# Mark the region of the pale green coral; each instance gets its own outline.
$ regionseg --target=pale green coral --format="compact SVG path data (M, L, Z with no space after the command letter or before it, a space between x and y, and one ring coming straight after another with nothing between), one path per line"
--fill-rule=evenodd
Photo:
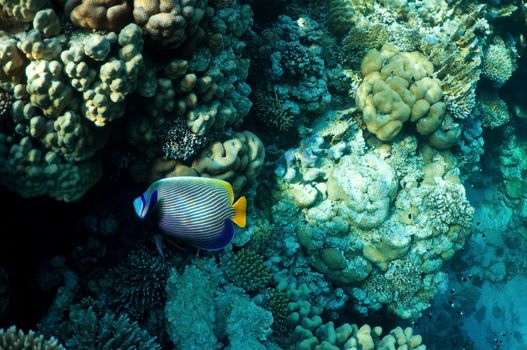
M367 154L361 157L351 156L346 156L340 159L338 164L329 175L327 183L327 194L329 199L333 201L338 201L344 205L337 207L341 215L347 217L357 226L363 228L372 228L378 226L384 222L389 213L390 203L393 199L396 193L398 185L392 168L380 158L372 154Z
M385 336L381 338L382 334L382 327L376 327L372 328L366 324L359 328L357 325L345 323L339 327L336 328L333 322L329 322L316 327L306 324L306 328L297 326L291 337L296 341L298 350L319 349L335 350L344 349L379 350L426 350L426 346L422 342L422 336L413 334L413 329L409 327L403 330L400 326L394 329Z
M0 81L16 82L20 81L26 64L23 54L17 47L17 41L12 37L6 33L0 32Z
M39 10L50 5L50 2L47 0L0 0L0 7L7 12L8 15L17 19L24 22L31 22Z
M82 162L74 163L65 162L60 155L52 151L42 151L27 137L17 140L12 137L0 134L0 180L3 185L16 191L24 197L32 197L42 195L47 195L58 200L69 201L78 200L91 187L102 177L102 170L98 159L90 159Z
M30 63L26 68L27 83L26 88L27 92L30 96L31 103L39 107L46 116L53 117L61 113L66 107L72 99L72 89L68 84L63 74L63 67L62 63L56 60L49 61L43 60L38 60Z

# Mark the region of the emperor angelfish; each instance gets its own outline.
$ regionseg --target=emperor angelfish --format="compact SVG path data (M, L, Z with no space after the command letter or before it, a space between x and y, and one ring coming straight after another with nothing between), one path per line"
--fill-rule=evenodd
M238 226L243 228L246 224L246 198L242 196L234 204L234 195L232 187L228 182L212 178L192 177L169 177L155 182L139 197L134 200L133 205L136 213L141 219L152 218L162 232L167 236L188 241L194 246L205 250L212 251L224 249L232 240L234 235L234 227L233 222ZM162 238L158 235L156 239L156 245L162 256Z

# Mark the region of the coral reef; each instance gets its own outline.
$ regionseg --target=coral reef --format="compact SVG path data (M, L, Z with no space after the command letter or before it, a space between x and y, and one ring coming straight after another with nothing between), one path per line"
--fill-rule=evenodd
M1 112L4 119L0 142L1 183L27 197L47 195L60 200L73 201L80 199L102 176L101 152L107 145L111 122L124 117L130 145L138 145L133 158L139 161L133 169L142 169L136 178L141 181L151 180L147 173L156 171L155 165L161 158L190 162L208 153L204 151L213 132L225 141L223 133L233 127L239 126L252 105L248 97L252 89L245 83L249 62L243 55L245 44L240 38L251 27L251 7L233 2L212 9L204 1L170 2L169 7L159 3L120 1L76 0L64 2L64 13L74 25L99 30L93 33L61 28L61 13L45 7L47 3L31 4L31 9L39 9L31 17L33 29L15 35L5 32L0 34L0 81L2 88ZM245 162L229 165L232 169L227 178L236 179L236 187L239 191L249 178L254 178L258 162L263 161L263 146L254 140L255 136L236 136L248 146L236 146L232 160L249 157L252 168ZM144 40L155 41L174 48L182 45L186 47L185 57L172 59L165 69L158 69L143 47ZM209 169L196 163L196 168L208 176L216 175L209 161ZM125 110L126 103L133 104L138 99L138 112L130 113Z
M136 323L131 321L125 313L119 316L109 313L101 313L101 310L95 310L91 307L84 309L81 305L70 307L69 322L64 330L64 344L69 349L73 349L86 350L91 349L102 350L109 347L117 349L122 348L134 348L140 350L145 350L150 349L157 350L161 348L154 339Z
M269 284L271 277L271 273L267 266L265 266L263 256L249 249L242 248L242 250L225 256L223 261L225 272L229 281L247 291L254 291L262 288Z
M0 328L0 348L7 350L66 350L63 346L58 343L57 339L54 338L46 339L41 335L37 336L34 331L25 332L21 330L17 330L16 326L12 326L5 330Z
M382 141L392 140L401 130L404 123L408 120L415 122L418 133L425 135L432 134L441 124L445 109L445 104L442 100L443 93L439 80L433 78L434 68L431 62L419 52L407 52L401 53L394 45L384 45L380 51L374 49L367 53L361 65L361 73L365 76L357 92L357 105L363 114L363 119L369 131L376 135Z
M469 232L472 212L459 179L454 158L447 153L441 153L428 146L422 146L418 151L416 139L407 137L389 146L381 143L366 146L362 131L342 113L330 112L316 122L312 132L320 140L316 143L307 138L298 149L290 150L292 156L283 160L276 172L282 179L279 184L281 192L287 195L278 199L273 210L277 218L287 211L302 218L294 233L305 252L307 260L313 267L344 288L356 300L355 307L358 311L376 310L385 304L400 317L416 319L428 305L434 294L445 287L445 276L440 270L441 264L462 247Z
M140 250L129 253L126 261L120 264L110 271L108 278L111 282L109 301L110 304L117 304L117 311L124 311L133 318L141 320L148 314L154 314L157 308L162 308L165 300L165 286L169 271L169 265L159 256L154 256L143 250Z
M184 272L180 275L174 268L170 274L167 285L167 302L165 311L168 322L168 331L171 339L176 346L182 348L214 348L219 342L227 349L249 348L254 349L265 349L265 341L270 334L273 321L272 313L256 305L241 289L225 282L222 271L211 261L203 260L186 267Z
M489 345L523 349L524 336L517 331L525 307L510 311L513 300L492 300L498 290L517 299L527 267L524 257L527 218L525 76L527 9L520 0L330 0L326 2L296 0L0 0L0 182L23 213L40 201L77 217L59 235L29 235L28 245L45 241L50 251L40 250L24 263L0 255L0 320L4 323L22 307L16 291L31 286L36 318L31 321L43 336L11 329L0 331L0 348L10 349L270 349L388 349L465 348ZM189 247L167 246L163 257L157 255L151 234L157 229L152 221L137 222L130 201L145 184L170 176L202 176L231 182L235 195L247 198L247 225L225 250L198 252ZM0 248L25 233L1 234ZM508 325L515 330L497 336ZM51 197L26 201L20 197ZM16 273L30 276L22 283Z
M290 17L281 15L272 28L267 29L251 44L259 48L256 54L257 64L255 71L269 78L263 82L260 78L255 83L258 89L255 98L256 107L255 111L256 117L265 123L279 130L286 130L292 125L302 122L310 115L319 113L329 106L332 100L332 95L329 90L331 79L322 54L323 46L324 30L318 23L307 16L295 21Z

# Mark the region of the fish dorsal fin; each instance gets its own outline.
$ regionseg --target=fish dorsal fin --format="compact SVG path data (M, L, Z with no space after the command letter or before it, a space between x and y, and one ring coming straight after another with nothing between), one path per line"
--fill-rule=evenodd
M233 203L234 201L234 196L233 189L230 183L223 180L216 179L212 178L201 178L205 180L205 182L208 182L212 184L216 184L221 186L225 188L228 192L229 193L230 203Z
M247 203L246 198L242 195L233 205L234 210L235 208L235 215L233 219L232 220L236 225L242 228L246 227L246 209Z

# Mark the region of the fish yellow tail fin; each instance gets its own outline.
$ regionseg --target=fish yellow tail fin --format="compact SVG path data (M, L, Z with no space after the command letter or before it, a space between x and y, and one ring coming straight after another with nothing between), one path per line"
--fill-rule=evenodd
M232 220L236 225L242 228L246 227L246 210L247 202L246 198L242 195L233 205L234 210L235 208L235 215L233 219Z

